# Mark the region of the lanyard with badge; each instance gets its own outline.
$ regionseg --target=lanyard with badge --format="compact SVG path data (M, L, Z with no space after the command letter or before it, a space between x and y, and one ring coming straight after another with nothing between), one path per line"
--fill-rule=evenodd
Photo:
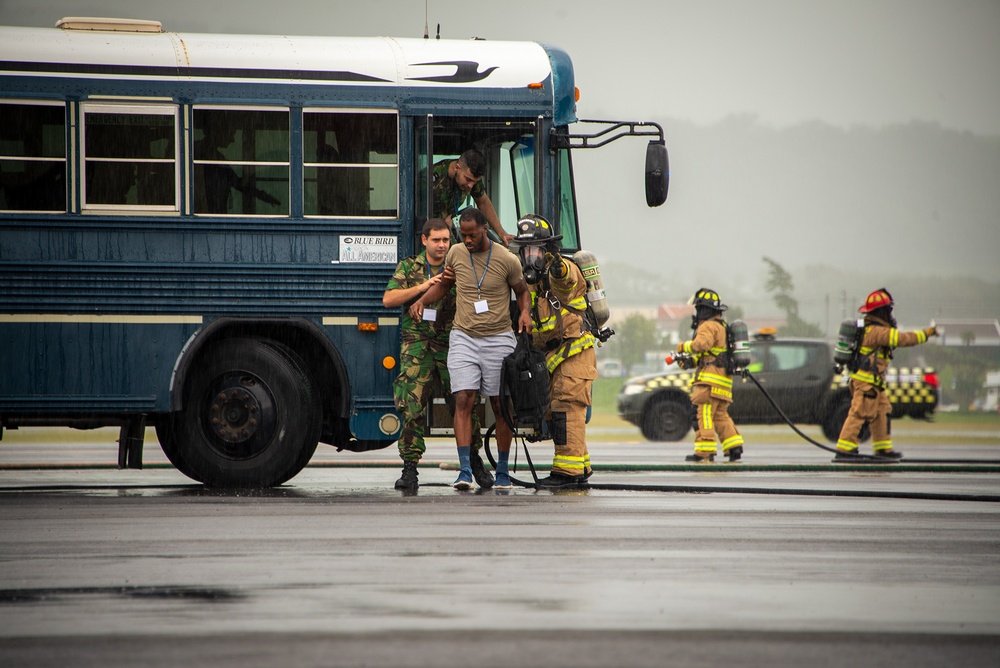
M430 322L436 322L437 309L429 308L424 307L422 316L422 320ZM443 263L437 274L432 274L432 267L428 261L425 266L428 281L435 276L440 275L443 271Z
M477 292L479 299L474 303L475 313L479 314L489 312L487 300L481 298L481 287L487 274L491 258L493 245L493 241L490 239L490 246L485 265L483 274L481 278L476 275L475 266L471 251L469 254L474 278L476 281Z

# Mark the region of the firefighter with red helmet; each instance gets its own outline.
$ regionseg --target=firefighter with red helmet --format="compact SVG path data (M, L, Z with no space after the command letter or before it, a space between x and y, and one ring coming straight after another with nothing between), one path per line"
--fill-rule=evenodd
M857 362L850 366L850 388L852 400L850 409L839 436L835 461L856 461L861 431L866 423L870 425L874 453L879 456L899 460L903 454L893 449L889 416L892 410L891 404L885 393L885 375L895 348L919 345L938 334L935 325L914 332L899 332L893 313L894 299L884 287L869 294L858 312L864 314L864 331L857 357Z
M546 352L546 363L550 376L551 414L550 424L554 443L554 456L550 475L538 482L542 488L554 489L585 486L592 472L586 440L586 411L591 404L592 384L597 377L595 345L598 341L585 324L587 284L580 268L571 260L560 255L558 241L562 236L554 234L549 222L537 214L528 214L519 220L513 245L517 245L530 295L530 311L534 326L532 332L534 346Z
M696 371L692 382L691 401L695 408L697 427L693 454L686 456L685 460L700 463L714 462L717 450L716 435L721 442L723 454L728 457L730 462L736 462L741 459L744 441L727 410L732 401L732 377L727 368L726 356L728 355L727 326L721 315L728 308L714 290L702 288L695 293L691 302L695 308L695 313L692 317L692 328L696 331L693 339L679 343L677 347L678 353L692 356Z

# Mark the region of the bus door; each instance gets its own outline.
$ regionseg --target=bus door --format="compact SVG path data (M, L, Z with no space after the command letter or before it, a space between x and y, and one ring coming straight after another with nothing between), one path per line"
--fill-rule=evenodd
M415 122L414 152L415 198L415 252L420 250L420 229L427 217L442 217L442 212L433 210L433 166L430 172L427 165L442 165L458 158L465 149L475 148L485 156L487 166L484 180L486 189L503 227L508 233L514 233L517 219L528 213L537 213L547 218L563 236L563 247L572 250L580 247L570 151L560 149L554 159L547 150L538 151L535 147L547 145L548 123L537 119L476 119L427 116ZM470 197L456 209L474 205Z

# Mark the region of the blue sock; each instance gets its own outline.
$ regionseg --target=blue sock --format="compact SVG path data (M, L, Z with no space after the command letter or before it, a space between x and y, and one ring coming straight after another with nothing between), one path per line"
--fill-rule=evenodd
M461 470L471 472L470 450L470 446L458 446L457 449L459 460Z
M508 465L509 452L498 451L496 471L497 475L509 476Z

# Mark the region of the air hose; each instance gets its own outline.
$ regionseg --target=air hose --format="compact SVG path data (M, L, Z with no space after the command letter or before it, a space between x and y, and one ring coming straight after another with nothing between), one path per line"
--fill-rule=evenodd
M760 383L749 371L744 370L740 373L753 382L782 419L800 436L809 443L826 451L843 456L845 455L860 463L897 463L901 460L873 455L868 455L839 451L816 441L804 433L790 420ZM1000 460L925 459L906 459L906 463L933 464L1000 464Z
M1000 495L889 491L867 490L771 488L728 486L660 485L613 483L588 483L585 487L571 488L556 491L600 490L605 491L627 491L700 494L721 493L771 495L843 497L912 499L950 501L971 501L1000 503ZM521 442L534 482L521 480L513 476L509 477L513 485L538 490L538 478L528 453L524 437L515 435ZM496 461L489 445L495 430L495 425L491 425L485 434L483 448L491 465L496 469Z

